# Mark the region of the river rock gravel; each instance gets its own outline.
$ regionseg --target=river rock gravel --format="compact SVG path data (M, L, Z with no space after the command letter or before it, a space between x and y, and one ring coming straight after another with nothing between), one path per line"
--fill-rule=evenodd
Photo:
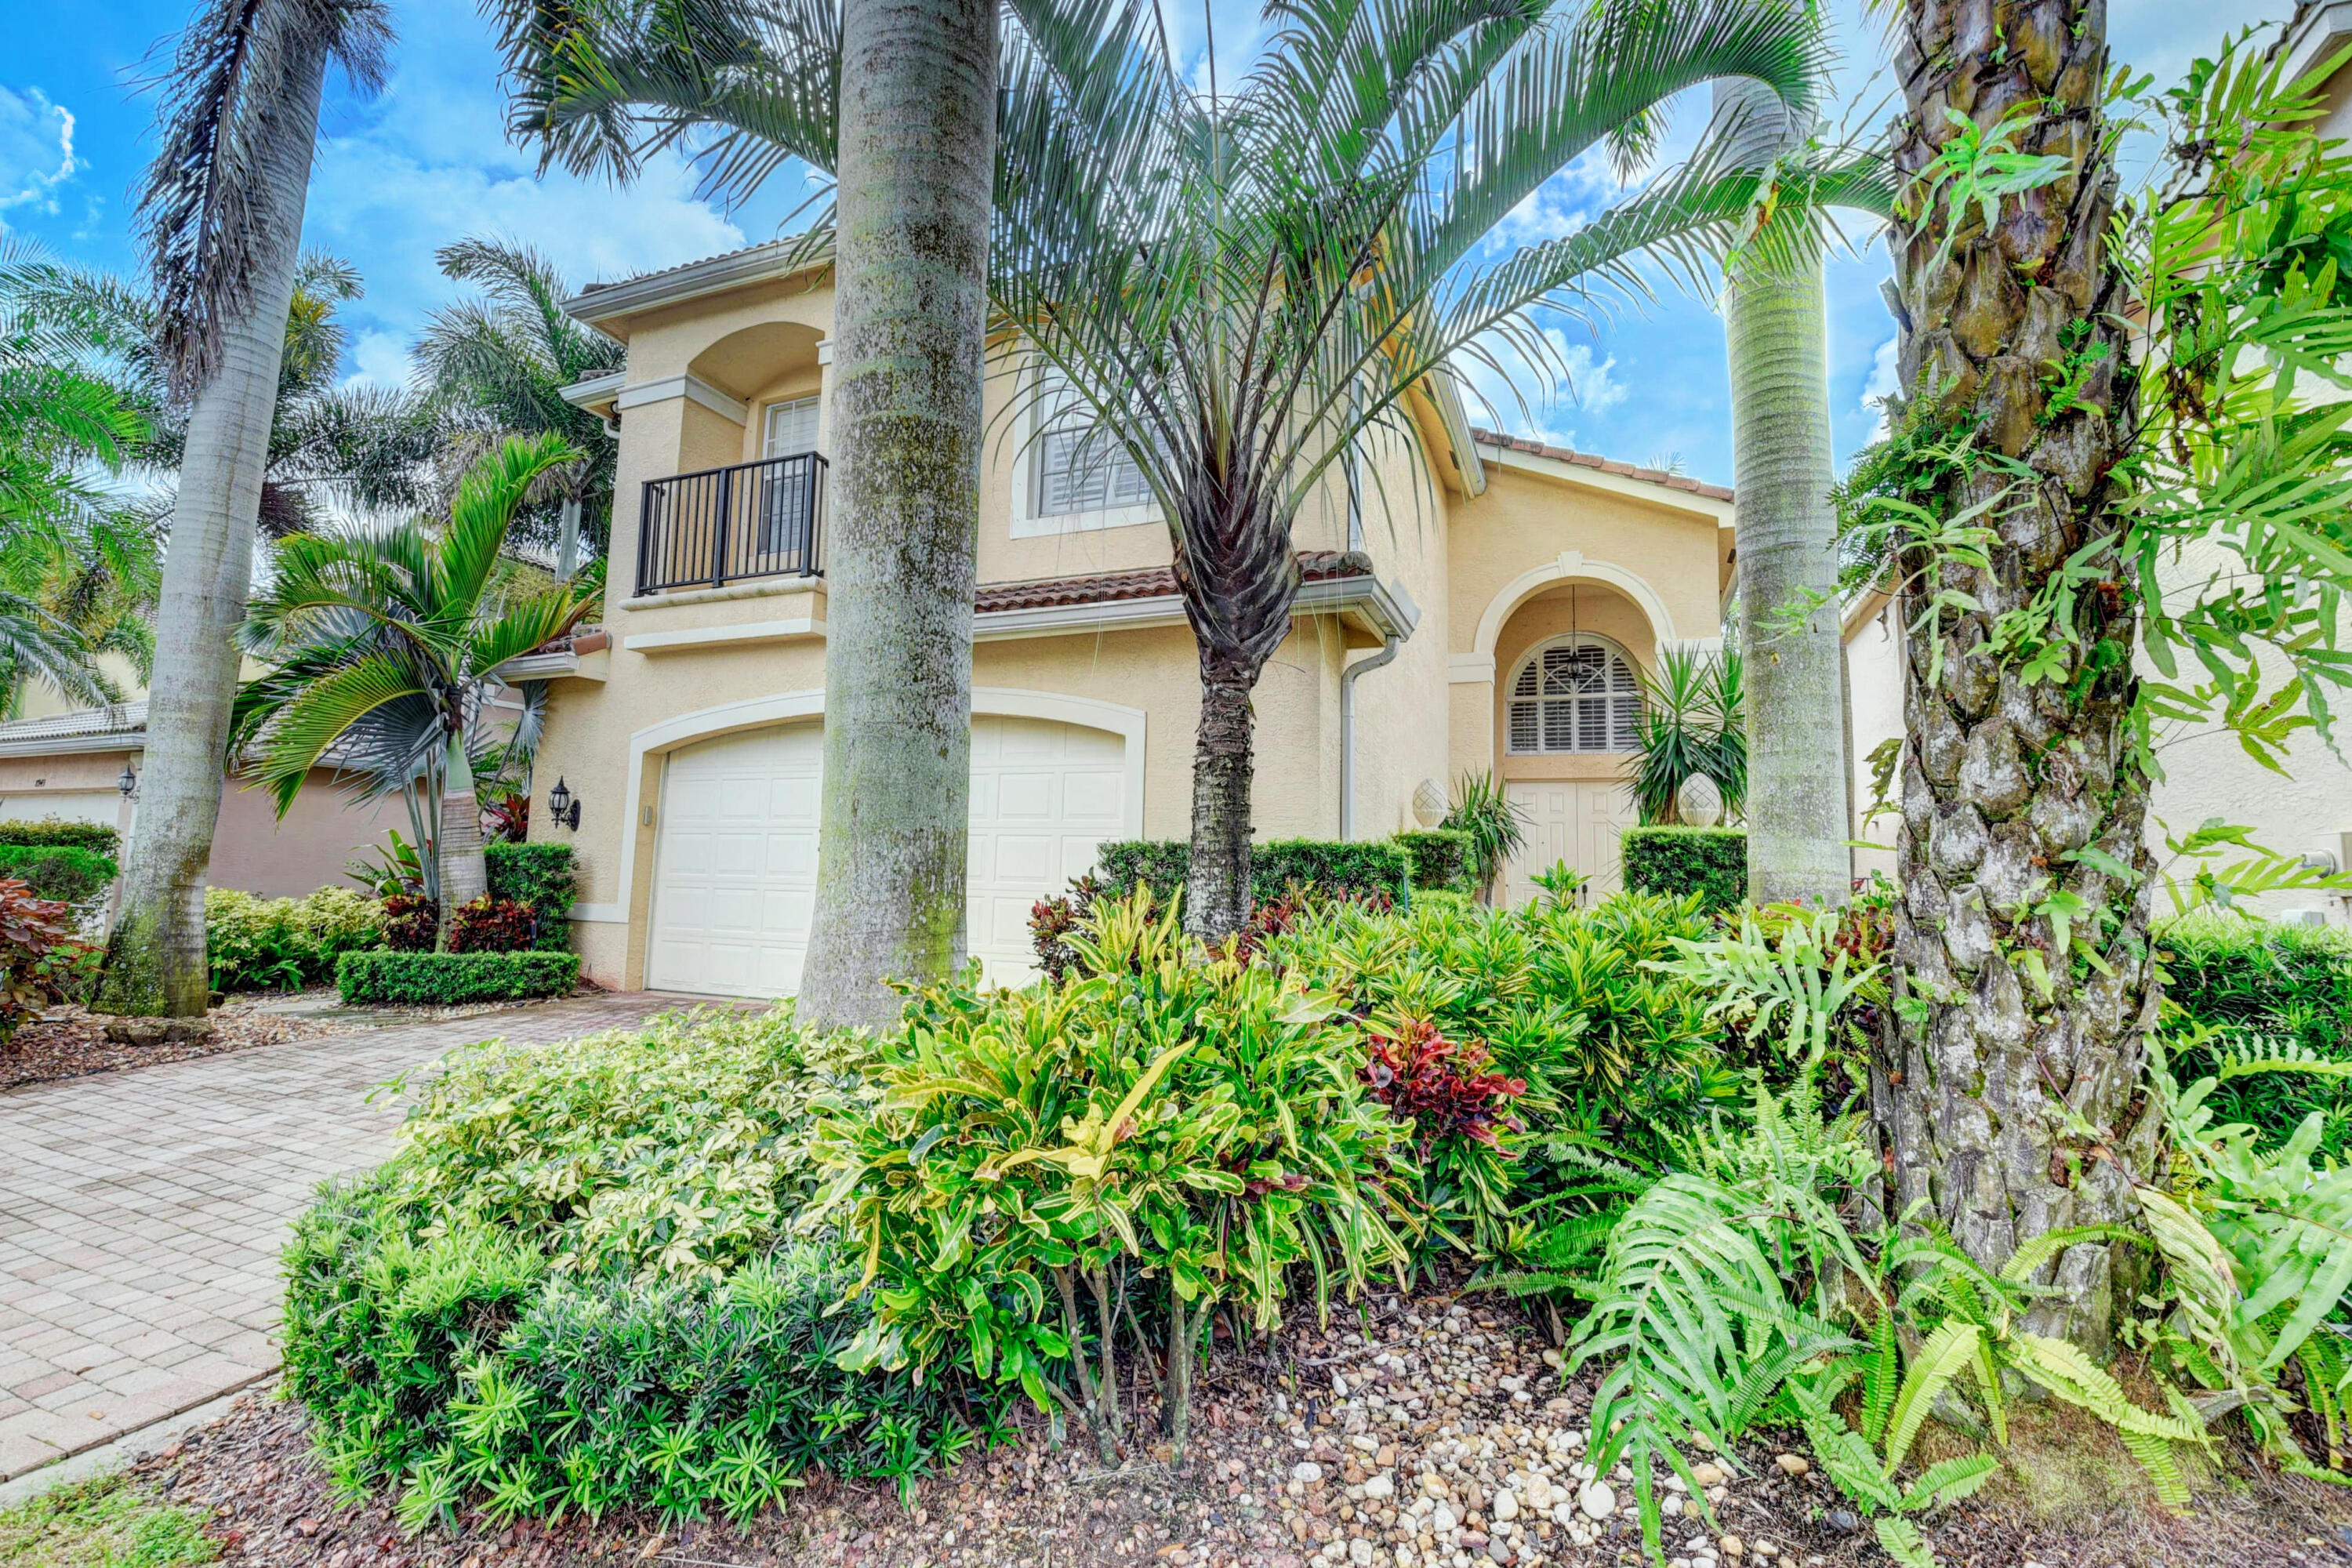
M1162 1564L1181 1568L1613 1568L1643 1562L1631 1478L1621 1466L1598 1476L1585 1456L1589 1382L1560 1383L1558 1353L1507 1301L1436 1293L1378 1299L1334 1314L1329 1331L1302 1326L1237 1349L1227 1336L1196 1396L1194 1440L1185 1460L1148 1448L1108 1468L1085 1441L1058 1444L1034 1420L1020 1441L922 1482L910 1507L886 1487L814 1479L792 1504L740 1531L719 1522L667 1525L647 1515L496 1526L478 1519L405 1538L382 1501L339 1501L311 1455L306 1415L263 1394L139 1467L172 1501L205 1508L229 1564L490 1568L492 1564L671 1563L686 1568L1042 1568ZM2181 1521L2141 1511L2031 1527L1978 1504L1923 1521L1948 1565L2237 1568L2266 1563L2352 1565L2352 1506L2326 1489L2260 1479L2206 1499ZM1668 1568L1834 1568L1888 1561L1801 1452L1769 1442L1693 1467L1713 1521L1678 1477L1663 1481Z

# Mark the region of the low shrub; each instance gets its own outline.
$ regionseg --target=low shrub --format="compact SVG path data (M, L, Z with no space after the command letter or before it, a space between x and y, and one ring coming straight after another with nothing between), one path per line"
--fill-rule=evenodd
M26 846L0 844L0 875L24 881L36 897L73 906L78 917L87 922L119 873L115 861L103 853L69 845Z
M384 945L392 951L408 952L428 952L434 951L438 942L439 910L437 901L419 895L402 893L383 900Z
M2165 974L2165 999L2191 1027L2173 1032L2174 1072L2183 1082L2211 1074L2220 1080L2210 1100L2221 1121L2251 1124L2270 1142L2284 1140L2313 1111L2323 1113L2320 1152L2340 1160L2352 1142L2352 1076L2262 1070L2250 1064L2290 1051L2329 1062L2352 1062L2352 937L2341 928L2293 925L2231 915L2200 914L2169 922L2158 932L2157 944Z
M1412 867L1412 883L1417 894L1423 890L1467 890L1475 879L1475 841L1466 829L1443 828L1409 831L1396 835L1393 841L1406 852Z
M811 1214L840 1225L845 1249L877 1269L877 1319L862 1352L875 1365L967 1366L1089 1422L1104 1457L1114 1458L1129 1431L1112 1342L1118 1300L1163 1328L1171 1437L1183 1445L1190 1377L1212 1307L1223 1300L1266 1329L1311 1285L1318 1306L1410 1259L1411 1130L1391 1118L1361 1081L1362 1048L1355 1021L1276 965L1202 954L1169 909L1144 893L1099 903L1066 939L1076 959L1066 982L1019 990L975 990L963 982L921 993L908 1008L906 1030L877 1041L868 1074L884 1093L827 1120L819 1156L838 1173L830 1205ZM1084 1396L1074 1401L1058 1384L1066 1360ZM1103 1374L1091 1370L1084 1342L1096 1333Z
M1252 847L1252 887L1254 900L1274 900L1295 885L1313 893L1352 899L1384 899L1402 905L1410 902L1413 865L1406 850L1395 841L1345 841L1284 838ZM1139 886L1150 888L1156 898L1164 900L1182 886L1189 869L1189 843L1181 840L1108 841L1100 847L1100 875L1106 892L1122 899Z
M532 950L540 922L528 905L488 892L480 897L457 908L451 918L448 950L458 952L500 952Z
M301 899L264 900L236 889L208 888L205 903L206 943L212 989L223 992L271 988L289 990L332 981L343 953L377 947L383 938L384 906L352 889L329 885Z
M1654 893L1672 898L1697 894L1704 909L1713 911L1735 907L1747 900L1745 833L1742 829L1653 826L1625 828L1621 838L1624 887L1628 892Z
M717 1510L740 1520L783 1497L807 1469L908 1483L1000 1429L997 1405L960 1378L846 1370L842 1356L871 1323L854 1259L785 1233L816 1178L808 1151L820 1097L855 1097L856 1037L820 1039L781 1010L760 1015L699 1012L553 1046L484 1046L449 1057L424 1087L392 1161L362 1183L331 1188L299 1223L286 1258L286 1385L319 1419L320 1453L343 1488L387 1488L404 1526L421 1530L476 1503L492 1519L646 1505L675 1522Z
M577 984L580 963L578 954L535 952L458 952L376 951L344 952L334 974L343 1002L353 1005L379 1004L439 1005L561 995Z
M0 876L0 1047L5 1047L18 1028L37 1012L75 994L78 958L90 950L76 936L72 910L62 903L36 898L23 881Z
M570 945L569 912L576 898L576 865L571 844L512 842L486 845L488 892L495 897L518 902L530 910L537 924L531 945L541 951L566 951Z
M67 820L52 816L37 820L21 819L0 821L0 846L28 847L65 847L83 849L111 858L120 852L120 832L110 825Z

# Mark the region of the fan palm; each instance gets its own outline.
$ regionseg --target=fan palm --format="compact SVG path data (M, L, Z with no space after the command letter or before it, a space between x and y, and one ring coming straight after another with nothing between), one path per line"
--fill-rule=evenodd
M460 482L446 526L436 535L415 523L289 539L278 551L271 584L252 605L240 639L246 649L273 668L238 692L233 739L283 816L315 768L331 757L353 773L367 795L421 789L437 806L430 890L439 898L444 932L455 910L488 887L473 764L507 741L490 732L484 720L501 665L572 630L602 596L598 574L509 596L499 592L499 558L515 518L542 478L582 456L554 435L511 438L477 462ZM525 706L533 729L539 703Z
M602 418L565 400L564 386L623 369L625 345L572 320L562 307L571 290L552 262L528 246L474 237L440 248L436 257L445 276L480 286L482 296L436 311L415 351L415 360L438 403L441 416L460 450L495 442L509 435L557 434L583 456L551 475L554 508L532 505L517 520L519 531L536 542L553 540L557 576L567 577L578 567L583 533L601 555L612 503L616 442Z
M1687 270L1732 237L1760 184L1704 155L1567 237L1478 261L1496 226L1566 163L1603 142L1629 172L1654 150L1659 106L1685 89L1722 78L1756 79L1790 105L1807 108L1821 63L1818 31L1789 0L1556 5L1534 0L1272 0L1272 46L1234 93L1195 91L1149 5L1117 0L1016 0L1004 47L991 294L1016 352L1051 373L1023 378L1018 409L1067 397L1104 445L1136 462L1170 528L1177 578L1198 645L1203 702L1196 741L1188 922L1210 937L1234 931L1247 912L1252 750L1250 695L1265 661L1287 633L1298 580L1290 529L1336 465L1389 441L1409 446L1408 401L1454 375L1456 356L1498 368L1511 355L1565 379L1554 322L1591 318L1601 294L1640 296L1643 255ZM713 179L741 187L794 156L830 171L837 27L819 0L754 9L735 0L681 0L607 21L519 22L508 39L520 92L514 121L573 167L626 170L642 150L701 130Z
M201 900L216 820L238 658L232 633L243 616L298 268L299 246L326 70L334 60L363 89L380 85L391 31L383 0L204 0L177 43L161 116L160 146L141 194L141 215L158 297L157 357L173 394L188 401L189 416L156 628L156 656L173 673L151 693L143 775L146 796L126 861L120 916L112 931L94 1005L114 1013L202 1015L209 998Z

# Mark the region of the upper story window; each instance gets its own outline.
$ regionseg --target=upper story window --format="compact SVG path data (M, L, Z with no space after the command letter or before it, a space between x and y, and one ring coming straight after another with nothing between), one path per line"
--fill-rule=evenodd
M815 450L817 445L820 398L812 396L768 405L762 458L771 458L793 456Z
M1617 645L1591 636L1570 636L1542 644L1527 658L1509 686L1507 751L1512 753L1613 752L1636 750L1643 701L1639 679L1632 662Z
M1029 515L1035 519L1074 519L1090 514L1116 513L1150 507L1154 499L1139 468L1116 440L1087 421L1083 405L1058 376L1048 371L1035 405L1039 430L1029 449ZM1140 514L1115 521L1146 521Z

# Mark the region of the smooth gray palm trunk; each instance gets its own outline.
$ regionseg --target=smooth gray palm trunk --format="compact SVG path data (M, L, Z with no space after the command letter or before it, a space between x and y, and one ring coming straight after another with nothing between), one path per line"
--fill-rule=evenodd
M998 12L990 0L846 0L839 103L836 290L831 407L835 487L824 550L828 608L824 782L816 907L800 1010L820 1025L887 1026L898 1009L885 980L936 981L962 963L969 801L971 639L982 453L986 278L995 135Z
M1843 738L1836 511L1830 499L1834 474L1827 381L1823 276L1819 248L1807 245L1800 254L1769 267L1755 259L1735 269L1723 294L1734 419L1740 632L1747 677L1749 782L1746 806L1748 893L1759 903L1798 899L1818 907L1844 901L1852 878ZM1737 117L1728 153L1738 167L1761 166L1803 142L1803 131L1762 82L1717 82L1714 103L1718 118Z
M224 762L240 659L232 634L244 616L250 583L251 561L327 58L323 43L294 58L264 126L264 143L257 157L265 213L254 247L254 280L245 310L225 324L219 368L193 397L155 626L155 657L137 816L124 873L121 912L111 934L94 1007L103 1011L146 1016L202 1016L210 997L203 902L224 783Z
M435 849L440 892L436 947L446 951L457 910L488 893L487 861L480 828L480 809L475 778L467 757L462 732L451 735L439 795Z

